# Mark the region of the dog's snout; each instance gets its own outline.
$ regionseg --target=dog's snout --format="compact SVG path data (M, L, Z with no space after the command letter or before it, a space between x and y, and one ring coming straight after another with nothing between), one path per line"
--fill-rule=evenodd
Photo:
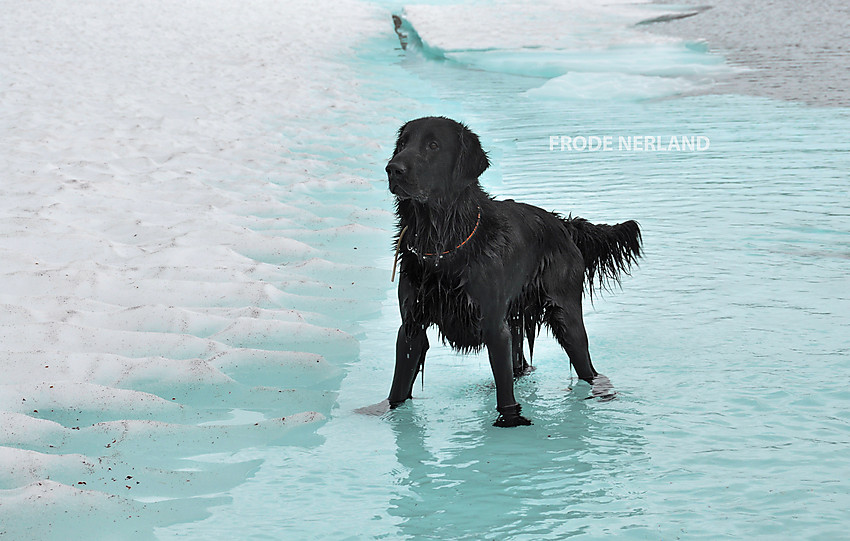
M388 179L391 181L398 181L404 178L406 172L406 168L402 165L394 162L390 162L386 167L386 171L388 175Z
M388 176L389 188L392 193L399 195L401 189L399 185L403 183L406 176L407 170L404 165L394 161L391 161L386 167L386 171Z

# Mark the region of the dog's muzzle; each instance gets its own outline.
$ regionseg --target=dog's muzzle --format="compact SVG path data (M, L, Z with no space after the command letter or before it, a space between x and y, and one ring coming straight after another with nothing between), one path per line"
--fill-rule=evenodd
M409 197L409 194L400 186L406 177L407 170L403 165L391 162L386 167L386 171L388 176L389 186L389 190L395 195L403 197Z

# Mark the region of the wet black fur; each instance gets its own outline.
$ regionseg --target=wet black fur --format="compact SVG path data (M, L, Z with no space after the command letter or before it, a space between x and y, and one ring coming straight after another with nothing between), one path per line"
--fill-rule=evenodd
M530 354L541 325L546 324L570 357L579 377L591 383L598 375L590 361L581 305L585 284L589 291L617 281L641 255L641 234L637 223L631 220L617 225L593 224L583 219L563 216L512 200L496 201L482 189L477 179L490 164L477 136L464 125L443 117L429 117L408 122L399 129L396 147L387 168L390 190L395 194L398 223L397 243L403 229L400 246L399 300L402 322L397 341L396 368L389 400L393 408L410 397L413 381L423 365L428 346L425 329L436 324L442 339L459 351L477 351L486 345L497 386L498 426L528 424L513 396L513 378L530 367L523 354L523 341L528 340Z

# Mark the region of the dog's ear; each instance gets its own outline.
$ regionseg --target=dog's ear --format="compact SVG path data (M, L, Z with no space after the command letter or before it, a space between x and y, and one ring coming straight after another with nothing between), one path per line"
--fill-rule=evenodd
M409 122L404 123L398 130L396 140L395 147L393 153L393 157L401 151L400 144L401 136L407 126L408 126Z
M489 159L486 153L482 148L478 136L464 125L459 123L458 143L459 150L454 172L455 180L468 181L475 181L490 165Z

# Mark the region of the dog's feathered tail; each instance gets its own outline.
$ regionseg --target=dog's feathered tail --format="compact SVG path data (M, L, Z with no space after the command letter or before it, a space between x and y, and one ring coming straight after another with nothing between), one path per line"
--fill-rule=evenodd
M600 224L593 224L584 219L569 217L565 222L575 243L581 252L585 262L585 278L592 296L594 288L608 289L612 281L619 284L622 274L630 274L631 267L641 256L641 234L638 222L631 220L616 225Z

